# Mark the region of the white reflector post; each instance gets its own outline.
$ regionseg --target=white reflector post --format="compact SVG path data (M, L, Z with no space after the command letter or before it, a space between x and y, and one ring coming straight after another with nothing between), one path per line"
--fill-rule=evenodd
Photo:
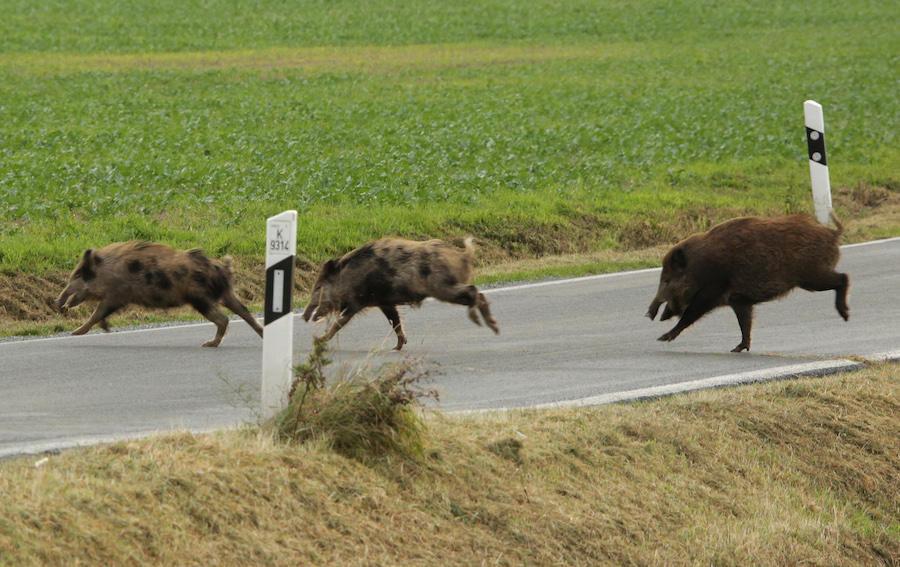
M266 286L264 323L261 400L261 416L264 420L272 417L285 407L292 379L293 361L293 322L292 309L293 271L296 248L297 222L297 211L291 210L267 219L266 236Z
M824 119L822 106L815 101L807 100L804 104L804 113L808 145L809 161L813 198L816 216L821 223L827 223L832 209L832 201L830 183L825 149L824 126Z

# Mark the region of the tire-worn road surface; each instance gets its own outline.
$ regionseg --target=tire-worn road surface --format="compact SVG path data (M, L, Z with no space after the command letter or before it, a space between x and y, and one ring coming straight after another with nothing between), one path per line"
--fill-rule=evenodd
M751 352L738 354L728 352L741 341L735 315L727 307L709 314L671 343L656 342L676 321L653 322L643 317L658 285L659 269L485 289L501 328L500 336L470 322L463 307L428 301L420 308L402 311L409 342L400 354L389 350L396 344L391 328L378 309L359 315L332 340L333 371L408 357L418 358L429 373L426 382L440 390L440 409L463 410L600 403L662 395L698 388L858 368L844 357L900 358L900 309L895 302L900 281L900 238L844 247L838 269L851 275L850 322L845 324L834 308L834 293L797 290L783 300L757 306ZM260 383L262 342L243 321L233 319L228 333L218 349L199 346L214 335L214 325L207 323L105 333L0 342L0 457L45 451L130 437L174 428L211 429L255 419ZM295 363L307 356L313 334L321 334L325 324L306 324L295 314Z

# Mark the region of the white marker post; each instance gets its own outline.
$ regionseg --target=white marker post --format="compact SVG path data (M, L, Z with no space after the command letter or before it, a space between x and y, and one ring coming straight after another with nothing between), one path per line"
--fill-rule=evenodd
M804 113L808 145L809 161L813 198L816 216L821 223L828 223L832 208L832 201L830 183L825 149L824 128L824 119L822 106L815 101L807 100L804 104Z
M290 210L267 219L266 238L266 285L264 321L261 403L261 419L270 419L286 406L292 380L293 360L293 333L292 300L294 259L296 251L297 211Z

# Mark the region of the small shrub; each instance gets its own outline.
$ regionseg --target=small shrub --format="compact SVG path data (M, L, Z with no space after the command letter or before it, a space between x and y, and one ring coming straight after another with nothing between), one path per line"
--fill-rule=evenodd
M431 397L437 399L436 391L419 389L418 384L429 373L414 371L415 362L407 360L361 371L352 376L340 376L327 382L324 370L331 362L327 343L316 341L306 363L297 365L287 407L275 417L274 422L278 436L284 442L302 443L313 440L324 440L339 454L363 461L394 454L411 457L424 455L425 425L421 415L421 400Z

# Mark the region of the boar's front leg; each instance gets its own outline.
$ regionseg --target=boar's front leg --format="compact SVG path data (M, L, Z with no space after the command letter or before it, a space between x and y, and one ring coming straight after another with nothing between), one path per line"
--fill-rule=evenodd
M347 324L358 311L349 308L342 311L328 329L324 335L316 339L316 342L322 342L331 340L337 332Z
M87 322L71 333L74 335L82 335L88 332L95 324L100 323L102 328L108 332L109 328L109 324L106 320L107 317L112 314L120 308L120 306L110 304L105 302L101 302L92 314Z
M737 318L742 334L742 342L734 348L731 352L740 352L745 350L749 351L751 340L751 334L753 311L753 304L733 304L731 306Z
M397 344L393 350L401 350L404 345L408 342L405 334L402 329L401 319L395 305L388 305L386 306L380 306L380 308L391 324L397 336Z
M722 290L718 289L718 286L708 286L697 293L691 300L681 316L677 324L667 333L658 338L659 341L672 341L685 329L701 318L705 314L720 305L720 300L722 296Z

